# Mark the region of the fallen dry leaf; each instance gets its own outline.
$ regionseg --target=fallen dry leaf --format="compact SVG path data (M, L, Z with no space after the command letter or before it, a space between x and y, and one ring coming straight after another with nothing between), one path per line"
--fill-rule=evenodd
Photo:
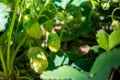
M80 54L80 55L84 55L88 53L90 49L90 46L88 45L83 45L85 46L80 46L79 50Z

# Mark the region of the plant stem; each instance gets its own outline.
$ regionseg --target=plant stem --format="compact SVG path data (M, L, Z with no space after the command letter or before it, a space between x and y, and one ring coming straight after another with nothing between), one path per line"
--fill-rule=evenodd
M12 72L13 69L13 66L15 58L16 55L20 48L23 44L27 37L26 35L21 41L14 52L13 53L12 57L11 58L11 65L10 63L11 67L10 66Z
M4 59L2 54L1 47L0 45L0 57L2 65L2 66L5 76L7 75L7 71Z
M112 71L110 78L110 80L112 80L114 73L114 71Z
M43 6L40 10L39 17L41 16L42 12L43 12L50 2L50 0L46 0L45 4Z
M7 51L7 67L9 71L10 69L10 46L12 34L13 30L16 17L17 10L19 5L19 0L16 0L16 3L13 15L10 27L9 30L10 28L8 38Z
M114 19L114 12L119 9L120 9L120 7L118 7L113 10L111 16L113 22Z
M31 78L26 76L22 76L21 78L20 76L20 80L26 79L29 80L34 80Z
M67 26L67 15L66 17L67 13L66 15L67 12L64 13L64 19L65 17L64 21L64 25L62 27L60 35L60 39L62 40L63 35L65 27Z

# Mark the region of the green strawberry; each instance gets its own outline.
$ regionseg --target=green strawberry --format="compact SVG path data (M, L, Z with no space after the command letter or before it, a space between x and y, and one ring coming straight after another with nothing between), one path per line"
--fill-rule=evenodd
M47 58L41 48L37 47L33 47L29 49L28 52L28 58L30 62L30 65L33 70L38 73L43 73L41 72L45 71L48 66L48 63Z
M33 38L37 38L37 39L41 38L42 34L42 30L38 22L34 22L32 25L26 28L26 34L31 37Z
M56 52L60 49L61 41L57 34L55 33L50 33L48 37L48 45L49 49L53 52Z
M119 0L112 0L112 3L119 3Z
M114 29L115 30L120 28L120 22L117 20L113 20L111 24L111 25Z
M108 10L110 8L110 4L108 3L103 3L102 6L103 10Z

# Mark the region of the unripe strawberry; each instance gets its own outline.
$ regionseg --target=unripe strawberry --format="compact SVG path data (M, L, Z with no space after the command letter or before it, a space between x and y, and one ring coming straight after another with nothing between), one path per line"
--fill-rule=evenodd
M102 6L103 10L108 10L110 6L110 4L108 3L103 3Z
M49 49L53 52L57 52L59 49L61 44L61 40L60 39L56 33L50 33L48 37L48 45Z
M57 18L61 21L63 21L65 18L64 14L59 12L58 14L57 12Z
M25 15L24 18L24 20L30 20L29 15Z
M31 37L34 38L39 38L37 39L41 38L42 34L42 30L38 22L34 22L32 25L26 28L26 34Z
M43 73L41 72L45 71L48 66L48 63L47 58L41 48L37 47L33 47L29 49L28 52L28 58L30 62L30 65L33 70L38 73Z
M119 0L112 0L112 3L119 3Z
M117 20L113 20L111 26L115 29L119 29L120 26L120 22Z

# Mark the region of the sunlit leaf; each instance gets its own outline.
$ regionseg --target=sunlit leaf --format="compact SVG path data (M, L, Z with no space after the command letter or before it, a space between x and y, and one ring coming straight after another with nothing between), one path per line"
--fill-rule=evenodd
M64 64L68 64L69 62L68 56L67 58L65 55L61 56L60 55L56 55L55 59L54 60L55 66L60 66Z
M69 66L63 66L61 67L60 67L57 69L56 70L43 72L40 76L42 79L49 80L70 80L68 79L73 80L87 80L88 76L87 74L80 72L77 70Z
M48 60L50 64L49 63L48 69L50 70L56 68L60 66L69 64L69 59L66 55L66 54L58 52L54 54L48 59Z
M73 0L71 4L77 6L79 6L83 3L88 1L90 0Z
M2 3L0 3L0 32L5 30L6 28L6 23L8 22L7 15L8 17L7 9L7 5L6 5Z
M53 0L57 6L59 6L64 9L65 9L67 5L70 1L71 0Z

